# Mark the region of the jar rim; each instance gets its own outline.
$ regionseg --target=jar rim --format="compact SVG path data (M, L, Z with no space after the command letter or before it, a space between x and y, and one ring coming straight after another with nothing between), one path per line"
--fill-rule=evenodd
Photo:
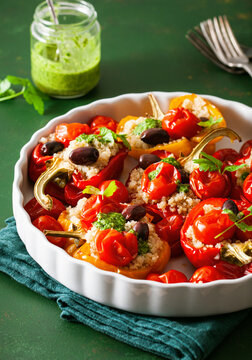
M87 18L80 21L67 24L60 24L56 25L53 20L51 16L52 21L45 20L44 17L49 14L51 15L49 9L46 1L44 1L37 6L35 10L34 17L34 21L38 23L43 27L51 31L65 31L68 29L72 29L76 27L81 27L87 28L93 25L97 18L97 14L93 5L83 0L54 0L55 11L56 9L60 14L60 10L65 9L71 10L72 9L77 10L81 14L87 15Z

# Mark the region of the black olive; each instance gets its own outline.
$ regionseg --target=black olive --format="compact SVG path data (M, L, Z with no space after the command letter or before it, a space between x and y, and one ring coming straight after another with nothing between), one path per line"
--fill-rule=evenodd
M61 151L65 148L64 147L63 143L55 141L51 141L44 143L41 148L41 154L45 156L51 156L56 153Z
M185 184L189 184L189 174L183 169L178 169L179 172L181 176L181 183Z
M237 206L233 200L229 199L227 200L226 200L222 206L222 210L226 209L230 210L236 215L237 215L239 211Z
M168 134L164 129L158 128L152 128L144 131L141 135L141 140L146 143L151 145L155 145L163 143L168 143L170 138Z
M99 156L99 152L96 148L92 147L80 147L71 151L69 158L74 164L79 165L88 165L92 164L96 162Z
M198 118L202 121L200 122L204 122L210 120L208 119L209 118L203 117Z
M133 230L137 233L138 237L139 239L140 237L143 241L147 241L149 236L149 228L148 224L140 222L138 222L134 225Z
M143 169L145 169L152 164L160 161L161 159L157 156L153 154L144 154L140 156L139 161L139 166Z
M130 205L122 211L122 214L128 222L129 221L133 220L137 221L144 217L146 214L146 210L143 206L139 205Z

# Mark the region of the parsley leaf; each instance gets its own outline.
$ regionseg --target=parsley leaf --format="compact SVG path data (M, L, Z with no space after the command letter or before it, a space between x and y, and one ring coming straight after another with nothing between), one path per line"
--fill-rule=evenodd
M240 165L234 165L228 166L224 168L223 173L226 171L227 171L231 172L236 171L241 168L245 166L246 166L246 164L242 164Z
M11 99L23 95L23 96L27 103L33 105L34 108L41 116L44 112L44 104L43 100L47 99L47 96L39 92L32 84L29 79L12 76L7 76L4 80L0 82L0 101L10 100ZM18 92L11 88L11 85L21 85L22 89Z
M93 222L93 225L101 230L112 229L114 229L120 232L121 232L125 230L125 226L126 220L122 214L121 213L111 212L106 214L104 213L98 213L97 217L97 221Z
M142 134L145 130L153 128L161 128L162 126L162 121L154 119L148 118L139 123L134 129L133 132L134 135L138 135Z
M222 213L227 214L228 214L230 220L234 222L238 221L237 220L237 215L235 215L233 211L229 209L224 209L223 208Z
M76 141L80 142L82 141L86 141L87 143L91 143L96 139L98 139L98 135L93 134L89 134L89 135L84 133L80 135L76 138Z
M155 179L161 171L162 168L160 167L161 166L157 167L157 169L149 173L148 176L149 180L151 181Z
M186 193L189 192L190 186L189 184L182 184L178 179L177 184L177 190L178 192L182 192Z
M168 163L172 165L178 169L181 168L181 164L174 158L172 157L168 157L161 160L161 162L163 162Z
M113 182L112 180L104 191L102 191L99 189L93 186L88 185L88 187L87 185L83 191L83 194L100 195L108 197L111 197L117 189L117 187L115 181L114 179Z
M150 248L147 241L145 241L140 238L138 240L138 255L143 255L148 253L149 251L150 253Z
M209 120L205 121L202 121L197 124L202 127L209 128L218 123L219 123L224 119L222 118L216 119L212 116L210 116Z

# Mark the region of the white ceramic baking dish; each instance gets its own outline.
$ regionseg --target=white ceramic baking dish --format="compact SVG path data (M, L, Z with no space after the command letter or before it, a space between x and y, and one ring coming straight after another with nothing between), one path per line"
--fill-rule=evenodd
M134 280L121 275L99 269L88 263L72 258L63 250L49 243L43 234L31 224L30 218L23 207L32 196L33 187L27 176L27 169L28 159L32 150L40 138L54 131L56 125L62 122L86 122L94 116L99 114L113 117L118 121L123 117L129 114L138 116L151 112L147 93L127 94L112 98L100 100L85 106L78 107L52 120L43 128L34 133L30 141L22 148L19 159L15 167L15 173L13 187L13 210L17 225L17 230L29 253L36 262L52 277L70 289L97 302L128 311L144 314L160 316L201 316L231 312L247 308L252 306L252 274L235 280L222 280L204 284L193 284L189 283L177 284L164 284L143 280ZM220 108L229 126L240 134L244 141L252 137L252 108L239 103L222 99L213 96L201 95ZM194 269L189 263L183 256L168 263L167 269L173 268L184 271L189 277ZM181 92L154 92L162 109L167 110L170 99L185 94ZM217 147L230 147L230 141L224 138ZM239 144L233 144L232 148L240 148Z

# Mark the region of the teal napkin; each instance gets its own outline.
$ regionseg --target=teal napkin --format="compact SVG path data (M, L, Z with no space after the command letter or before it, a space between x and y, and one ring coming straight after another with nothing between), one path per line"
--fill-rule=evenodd
M229 332L245 318L249 310L226 315L201 318L167 318L144 316L113 309L90 300L71 291L47 275L37 263L30 257L17 233L15 221L13 217L6 220L7 227L0 231L0 270L4 272L22 284L46 297L56 301L61 310L61 318L85 324L118 340L169 359L196 360L204 359L223 339Z

